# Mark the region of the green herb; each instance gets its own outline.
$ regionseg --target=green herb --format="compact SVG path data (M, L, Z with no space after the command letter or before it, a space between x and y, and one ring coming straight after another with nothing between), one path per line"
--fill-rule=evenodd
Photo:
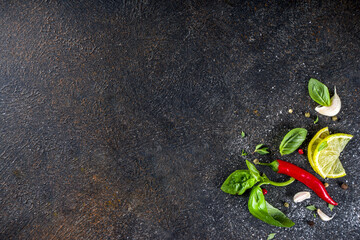
M248 189L252 188L249 199L248 206L250 213L259 219L267 223L275 226L284 227L290 227L295 224L283 213L279 210L275 208L267 202L265 200L262 190L260 186L264 184L270 184L276 186L286 186L290 184L296 180L292 178L285 182L274 182L268 179L264 173L261 177L260 173L252 163L247 160L246 159L246 163L249 170L237 170L230 174L230 175L221 186L222 191L234 195L241 195ZM258 181L260 183L254 187L254 186Z
M270 240L274 238L276 234L277 233L270 233L267 238L267 240Z
M234 195L242 195L246 190L251 188L258 182L252 175L249 170L236 170L228 176L228 177L222 185L221 190L227 193Z
M307 130L303 128L295 128L286 134L281 143L279 148L280 150L281 155L284 155L289 154L293 152L297 149L298 149L305 139L307 134Z
M315 211L316 209L317 208L313 205L309 205L311 206L307 206L306 208L311 211Z
M257 218L271 225L277 226L280 227L292 227L294 224L286 215L279 210L275 208L270 204L266 201L261 188L258 186L254 186L256 187L253 187L249 197L248 206L250 213Z
M329 209L332 211L334 207L334 205L330 204L328 204Z
M243 148L241 155L243 156L247 156L248 155L247 151L246 153L244 149Z
M268 154L269 153L268 148L269 147L263 147L264 144L258 144L256 147L254 152L256 152L262 155Z
M322 142L319 146L318 150L319 152L328 147L328 145L326 141L324 142Z
M314 211L313 215L315 219L316 217L316 215Z
M314 101L323 106L330 106L331 103L329 91L326 85L325 85L319 81L313 78L312 77L309 81L308 86L309 95Z
M243 130L241 133L241 137L244 138L245 136L245 132Z
M318 116L317 116L314 122L314 124L318 123L319 119Z
M260 173L256 168L250 161L246 160L246 163L251 175L252 175L253 179L254 178L258 181L262 180L259 178L261 178Z

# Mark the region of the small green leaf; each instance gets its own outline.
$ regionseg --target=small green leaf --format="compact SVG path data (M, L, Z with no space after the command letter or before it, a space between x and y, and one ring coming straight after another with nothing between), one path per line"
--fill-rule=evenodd
M245 136L245 132L243 130L241 133L241 137L244 138Z
M329 91L326 85L325 85L319 81L313 78L312 77L309 81L308 86L309 95L314 101L323 106L330 106L331 102Z
M247 156L248 155L247 151L246 153L244 149L243 148L241 155L243 156Z
M293 129L286 134L281 143L279 148L281 155L284 155L289 154L293 152L301 146L305 139L307 134L307 130L303 128L297 128Z
M255 151L262 147L264 144L258 144L255 149Z
M267 151L268 149L268 147L266 147L259 149L256 150L254 151L260 154L263 155L269 154L269 151Z
M313 205L309 205L311 206L307 206L306 208L311 211L315 211L316 209L317 208Z
M316 215L314 211L313 215L315 219L316 217Z
M270 240L274 238L276 234L277 233L270 233L267 238L267 240Z
M319 119L318 116L317 116L314 122L314 124L318 123Z
M328 147L328 145L326 141L324 142L323 142L319 145L318 150L319 152Z
M329 209L332 211L334 207L334 205L330 204L328 204Z

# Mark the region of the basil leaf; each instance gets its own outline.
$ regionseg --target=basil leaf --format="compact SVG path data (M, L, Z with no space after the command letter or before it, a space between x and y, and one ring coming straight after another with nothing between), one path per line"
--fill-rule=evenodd
M271 240L275 237L276 233L270 233L267 238L267 240Z
M319 145L318 150L319 152L323 150L328 147L328 145L326 141L324 142L323 142Z
M307 209L311 211L315 211L316 209L317 208L313 205L310 205L306 207Z
M256 151L256 150L260 149L264 144L258 144L255 149L255 153Z
M246 153L244 149L243 148L241 155L242 156L247 156L248 155L247 151Z
M260 181L261 178L260 173L256 168L250 161L246 160L246 163L251 175L258 181Z
M309 81L308 86L309 95L314 101L323 106L330 106L331 102L329 91L326 85L325 85L319 81L313 78L312 77Z
M243 130L241 133L241 137L244 138L245 136L245 132Z
M257 181L252 175L249 170L236 170L228 176L228 177L224 182L221 187L221 190L227 193L234 195L242 195L246 190L251 188L255 185Z
M270 154L268 153L270 152L266 150L269 148L263 148L256 151L256 152L262 155Z
M251 214L257 218L271 225L277 226L280 227L292 227L294 224L286 215L279 210L275 208L270 204L266 201L261 189L259 186L254 186L251 192L248 203L248 207Z
M307 130L303 128L295 128L286 134L281 143L279 148L280 150L281 155L284 155L289 154L293 152L302 144L305 139L307 134Z

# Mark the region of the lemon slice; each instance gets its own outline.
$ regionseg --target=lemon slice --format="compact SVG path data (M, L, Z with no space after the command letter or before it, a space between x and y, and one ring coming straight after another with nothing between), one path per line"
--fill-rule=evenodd
M325 138L330 135L328 128L329 127L325 127L317 132L315 135L311 140L308 146L308 150L307 153L308 159L313 169L318 173L315 168L315 165L312 158L314 154L316 148L319 143Z
M314 153L313 157L314 169L321 177L325 178L327 177L332 178L336 178L341 177L346 175L345 171L341 163L339 158L340 154L343 150L348 142L350 141L353 136L348 134L339 133L337 134L333 134L328 136L319 142L316 147Z

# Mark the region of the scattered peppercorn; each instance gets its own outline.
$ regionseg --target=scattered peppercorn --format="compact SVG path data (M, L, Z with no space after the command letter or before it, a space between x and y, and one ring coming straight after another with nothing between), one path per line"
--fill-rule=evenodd
M294 110L290 109L287 111L291 114L294 112L292 111Z
M326 182L325 181L324 185L326 188L330 185Z
M310 226L314 226L315 225L314 221L307 221L308 225Z
M299 149L298 152L300 155L303 155L304 153L303 149Z
M268 191L267 190L263 188L262 191L264 195L266 195Z
M341 186L341 188L345 190L348 189L348 185L346 183L342 183Z
M256 164L258 164L259 163L259 159L255 159L252 161Z
M308 112L306 112L305 115L305 117L309 118L310 117L310 113Z
M284 205L286 208L289 208L289 203L285 202Z
M337 116L333 116L332 119L333 121L337 121L338 120Z

